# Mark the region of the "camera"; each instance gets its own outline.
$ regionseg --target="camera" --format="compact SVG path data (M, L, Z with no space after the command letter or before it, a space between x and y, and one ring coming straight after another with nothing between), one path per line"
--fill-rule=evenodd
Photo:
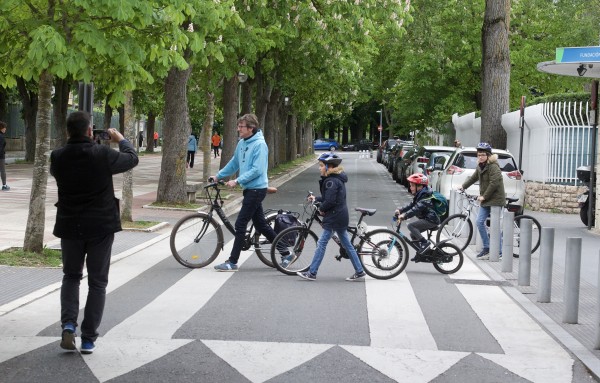
M105 140L107 141L112 139L112 138L108 132L107 130L94 130L93 132L94 138L97 138L101 140Z

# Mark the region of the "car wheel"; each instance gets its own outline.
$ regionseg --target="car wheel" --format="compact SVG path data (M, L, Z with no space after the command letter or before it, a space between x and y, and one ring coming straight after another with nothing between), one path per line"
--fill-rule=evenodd
M336 147L332 145L333 146L330 146L329 150L331 151L335 151L336 149Z

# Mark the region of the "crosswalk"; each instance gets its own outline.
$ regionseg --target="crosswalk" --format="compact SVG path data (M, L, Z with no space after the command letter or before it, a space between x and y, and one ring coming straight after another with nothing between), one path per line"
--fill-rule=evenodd
M477 346L463 346L469 342L447 341L443 334L455 332L464 324L450 323L432 314L434 309L420 294L424 282L418 278L429 270L423 268L412 270L412 264L396 279L385 281L368 279L364 283L350 283L324 278L316 283L296 284L301 288L316 292L319 285L336 284L335 288L349 287L363 292L366 305L367 333L356 338L368 341L319 342L317 338L301 340L283 335L277 341L267 335L264 340L233 339L230 334L196 337L186 337L194 332L183 331L206 306L245 273L255 272L250 266L245 271L245 265L257 261L251 251L243 252L240 260L241 271L234 273L218 273L210 268L192 270L180 269L170 257L168 238L164 237L151 247L136 252L113 263L108 288L109 299L126 290L132 281L146 276L173 273L170 285L158 290L156 296L147 297L143 306L121 314L124 318L117 320L106 318L110 325L99 338L97 351L92 355L80 357L97 381L139 381L153 370L158 375L169 361L177 369L176 360L186 357L192 351L204 356L196 368L232 375L251 382L264 382L271 379L286 381L332 355L346 360L363 374L385 381L428 382L452 371L461 365L486 360L497 369L517 378L508 381L555 382L571 382L573 361L569 354L496 285L481 283L468 284L464 281L485 282L489 279L467 258L461 271L448 278L462 282L455 283L440 275L434 288L446 286L440 294L455 294L472 311L475 325L462 329L466 338L486 339L484 335L466 333L486 329L494 340ZM62 353L58 347L59 291L55 290L0 317L0 370L13 371L23 358L51 354L58 359ZM61 381L61 370L40 372L39 380L50 382ZM244 307L223 307L221 317L214 317L214 321L226 320ZM20 374L6 375L6 382L20 381ZM271 280L291 283L291 278L277 275ZM310 328L313 316L309 315L299 322ZM87 294L87 286L81 283L81 302ZM233 243L229 240L222 254L228 254ZM357 332L364 331L359 319L356 324ZM328 304L340 304L333 298Z

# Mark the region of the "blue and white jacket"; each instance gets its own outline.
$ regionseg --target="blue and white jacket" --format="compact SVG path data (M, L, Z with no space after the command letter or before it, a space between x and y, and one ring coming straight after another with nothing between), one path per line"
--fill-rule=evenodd
M239 171L239 175L236 179L243 189L263 189L268 187L268 177L267 173L268 167L268 149L262 131L258 130L255 134L248 138L239 140L235 150L234 155L224 168L219 171L216 176L219 180L232 175Z

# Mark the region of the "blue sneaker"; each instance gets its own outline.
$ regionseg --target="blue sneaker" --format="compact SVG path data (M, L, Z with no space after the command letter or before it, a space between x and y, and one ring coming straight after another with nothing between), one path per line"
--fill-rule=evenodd
M282 260L281 265L284 269L291 265L296 261L298 257L296 255L292 254L282 257Z
M346 281L353 281L360 280L366 277L366 273L363 271L359 273L357 272L351 276L347 278L346 277Z
M91 354L93 353L95 349L95 345L93 341L85 339L82 339L82 342L80 352L83 354Z
M237 265L232 263L228 260L227 261L221 264L214 266L215 270L220 271L236 271L238 270L238 266Z
M489 248L483 248L482 250L476 257L477 260L489 260Z
M62 333L62 337L60 347L66 350L71 351L76 351L75 338L75 327L71 322L64 324Z
M300 277L307 280L311 281L315 281L317 276L309 272L311 271L306 271L304 272L297 272L296 274Z

